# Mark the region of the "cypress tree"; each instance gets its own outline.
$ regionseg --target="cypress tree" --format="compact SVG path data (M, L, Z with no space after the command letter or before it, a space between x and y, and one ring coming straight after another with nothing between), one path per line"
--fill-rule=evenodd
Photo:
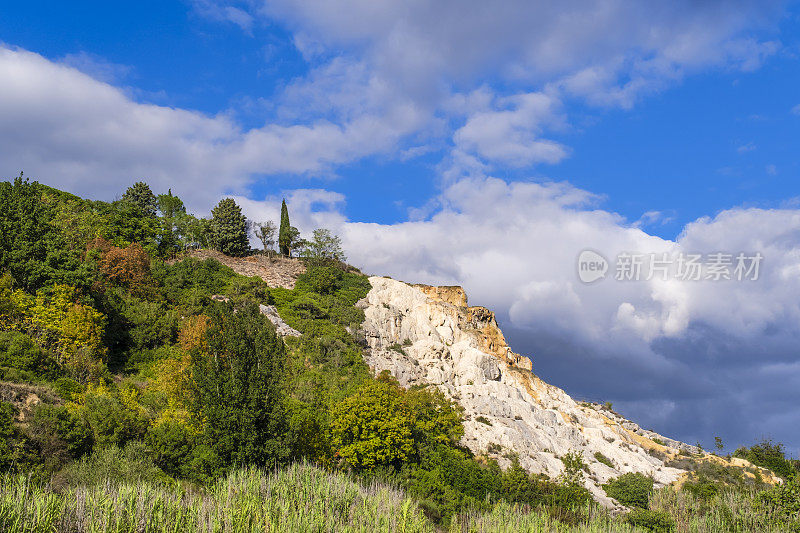
M285 198L282 203L281 212L281 216L279 234L278 240L279 248L281 254L288 257L290 252L291 239L290 228L291 228Z
M224 198L212 211L212 219L210 225L211 243L214 248L227 255L234 256L241 256L247 254L250 250L247 234L247 221L240 208L232 198Z

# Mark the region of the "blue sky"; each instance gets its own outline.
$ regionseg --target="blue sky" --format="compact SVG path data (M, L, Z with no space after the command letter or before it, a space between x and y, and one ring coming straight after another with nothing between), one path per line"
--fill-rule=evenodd
M605 197L604 207L635 221L648 211L660 211L663 217L648 226L652 233L674 239L686 222L735 206L780 206L798 194L797 138L800 131L800 115L790 112L798 102L798 30L800 22L795 6L788 6L772 23L751 33L781 42L781 49L765 58L756 69L744 71L723 64L683 78L639 99L631 108L593 107L578 99L564 103L569 124L551 137L570 147L570 155L558 163L499 170L496 174L509 179L564 180ZM341 51L334 49L308 62L293 44L293 31L278 19L255 19L244 28L212 11L210 4L185 2L147 2L135 4L32 2L6 4L0 24L2 42L32 51L55 61L64 60L99 78L125 88L136 101L200 111L207 114L231 113L243 127L258 127L281 114L269 101L284 88ZM351 220L391 223L406 219L408 207L419 207L436 193L437 165L449 147L446 142L431 147L432 152L412 160L398 160L396 153L382 153L335 166L321 175L305 174L303 185L338 191L349 197L345 212ZM277 175L249 183L251 196L275 194L297 185L296 175ZM364 183L370 183L369 201L363 201Z
M692 442L721 434L735 444L769 435L800 448L800 420L795 412L800 365L797 357L800 226L800 11L796 2L676 2L655 6L623 1L548 3L424 2L204 0L126 4L102 2L31 2L5 2L0 17L0 174L24 174L84 196L109 200L142 177L159 192L169 187L202 215L224 194L234 195L252 218L274 218L281 197L287 196L297 225L305 232L323 224L343 235L353 262L368 271L420 282L464 284L474 302L493 306L517 351L532 355L537 373L578 396L608 398L647 424ZM584 246L612 255L621 250L768 250L771 268L757 285L583 286L575 281L573 259Z

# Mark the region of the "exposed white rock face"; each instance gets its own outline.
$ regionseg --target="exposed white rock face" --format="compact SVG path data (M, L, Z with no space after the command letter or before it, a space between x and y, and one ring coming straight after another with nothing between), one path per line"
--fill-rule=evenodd
M371 277L372 290L359 304L367 316L362 327L368 346L366 360L375 373L388 369L405 388L415 384L430 384L436 386L465 408L463 444L475 453L495 457L504 466L510 462L502 454L516 452L523 467L530 471L556 477L564 470L559 458L569 452L581 452L589 471L585 476L586 486L600 503L614 507L614 502L607 498L600 485L625 472L639 472L652 476L658 486L673 483L686 471L666 466L665 461L675 456L680 448L694 452L693 447L642 429L599 405L576 402L562 390L543 382L531 372L531 361L510 351L491 311L482 307L468 307L465 293L458 287L414 286L387 278ZM598 452L614 464L609 467L594 456Z
M277 334L282 337L287 336L298 337L302 335L301 333L290 326L280 317L275 306L260 304L259 309L261 314L264 315L272 322L276 329Z
M298 337L302 335L301 333L290 326L281 318L275 306L269 305L259 304L259 310L262 315L266 316L275 327L277 335L283 337L287 336ZM210 299L217 301L226 302L231 301L227 296L219 295L212 295Z

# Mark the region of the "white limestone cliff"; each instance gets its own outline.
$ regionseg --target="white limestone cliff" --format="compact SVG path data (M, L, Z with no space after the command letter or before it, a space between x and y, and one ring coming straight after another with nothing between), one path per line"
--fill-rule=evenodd
M504 466L510 462L504 456L511 452L518 454L521 466L531 472L557 477L563 470L562 455L579 451L588 467L584 483L599 502L610 507L615 506L599 485L626 472L640 472L653 477L658 487L680 481L686 472L677 455L698 452L694 447L640 428L635 424L596 404L576 402L562 390L544 382L531 372L531 360L511 351L491 311L483 307L468 307L466 293L459 287L435 287L408 284L388 278L371 277L372 290L359 304L366 317L361 329L367 343L366 360L376 374L387 369L405 387L417 384L435 385L465 409L465 434L462 441L474 454L494 457ZM610 460L612 467L597 458Z

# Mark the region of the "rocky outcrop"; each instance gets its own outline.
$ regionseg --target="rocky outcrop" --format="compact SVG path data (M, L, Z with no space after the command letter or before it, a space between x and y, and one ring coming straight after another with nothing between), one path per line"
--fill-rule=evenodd
M264 280L269 287L281 287L289 289L294 288L297 277L305 272L306 268L299 259L287 258L277 255L266 255L260 254L244 257L232 257L210 249L192 251L188 256L200 259L214 259L229 267L237 273L248 277L257 276Z
M280 317L275 306L271 305L266 305L260 304L259 307L261 314L266 316L272 323L275 326L277 334L282 337L286 336L299 337L302 335L301 333L290 326Z
M562 390L544 382L533 373L531 360L512 351L497 324L494 314L484 307L468 307L466 293L459 287L435 287L408 284L388 278L371 277L372 290L358 304L365 312L362 332L368 346L365 359L376 374L388 369L403 386L426 385L436 386L465 409L465 432L463 442L474 454L494 457L503 465L509 464L509 452L517 453L521 465L529 471L556 477L564 471L561 457L570 452L579 452L587 465L585 483L597 500L609 507L616 504L605 495L600 485L625 472L639 472L652 476L659 487L681 480L691 467L675 459L700 452L691 446L643 429L606 408L595 404L575 401Z

